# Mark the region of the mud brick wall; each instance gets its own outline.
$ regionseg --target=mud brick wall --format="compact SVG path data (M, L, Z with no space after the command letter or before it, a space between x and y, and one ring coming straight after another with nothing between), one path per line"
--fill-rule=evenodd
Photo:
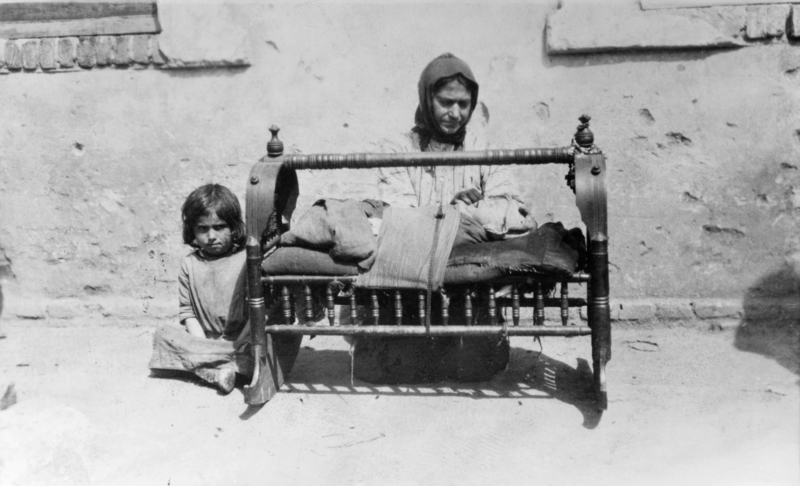
M160 34L0 40L0 246L12 267L4 284L6 315L36 318L173 316L178 262L188 250L180 241L180 203L195 186L212 181L228 185L242 198L250 166L264 154L270 125L279 124L287 149L309 153L379 151L382 140L412 127L418 75L428 60L448 50L468 61L481 85L481 100L488 111L487 135L496 147L560 146L569 143L581 113L590 113L597 144L608 154L611 288L618 321L737 319L766 302L777 302L777 312L790 313L800 298L800 89L799 10L797 6L722 7L644 11L633 1L579 3L554 1L531 4L427 4L391 5L318 3L159 5ZM525 194L536 202L536 220L580 224L560 166L518 170ZM320 197L374 197L375 186L354 172L300 174L305 203Z

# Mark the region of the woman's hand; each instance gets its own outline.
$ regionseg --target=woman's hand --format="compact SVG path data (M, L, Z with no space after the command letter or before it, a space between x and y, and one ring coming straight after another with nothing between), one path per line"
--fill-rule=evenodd
M483 199L483 196L480 191L476 188L471 188L459 192L456 194L450 204L456 204L459 200L467 205L472 205Z

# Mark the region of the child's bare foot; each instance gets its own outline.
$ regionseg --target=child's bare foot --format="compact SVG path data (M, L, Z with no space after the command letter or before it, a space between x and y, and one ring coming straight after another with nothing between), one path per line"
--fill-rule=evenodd
M233 390L235 383L236 373L233 369L227 368L223 369L203 368L194 370L194 373L203 380L216 386L224 394L228 394Z
M234 388L236 376L236 372L232 369L227 368L219 370L219 380L218 385L221 391L226 395L230 393Z

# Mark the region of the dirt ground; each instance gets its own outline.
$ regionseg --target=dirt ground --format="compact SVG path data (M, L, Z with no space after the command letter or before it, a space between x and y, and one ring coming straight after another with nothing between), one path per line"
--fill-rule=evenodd
M636 485L800 485L800 378L796 341L783 336L743 337L739 329L716 331L689 326L614 329L614 356L608 368L610 408L600 415L590 399L589 338L544 338L543 350L529 338L512 338L511 366L490 382L473 384L444 383L434 386L373 386L357 380L351 385L349 347L340 337L306 339L285 391L261 408L247 408L239 388L226 397L192 379L150 377L147 367L154 325L131 326L112 322L55 325L37 321L3 321L6 338L0 340L0 386L14 382L18 403L0 413L0 485L141 485L299 484L306 485L593 484Z

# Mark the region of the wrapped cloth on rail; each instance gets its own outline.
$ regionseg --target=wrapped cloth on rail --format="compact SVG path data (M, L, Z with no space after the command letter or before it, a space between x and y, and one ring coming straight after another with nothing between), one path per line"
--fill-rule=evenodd
M378 248L374 265L366 272L360 275L356 286L366 288L426 289L430 285L434 290L443 284L447 259L458 231L460 219L458 209L452 206L441 208L427 206L420 208L387 208L378 239Z

